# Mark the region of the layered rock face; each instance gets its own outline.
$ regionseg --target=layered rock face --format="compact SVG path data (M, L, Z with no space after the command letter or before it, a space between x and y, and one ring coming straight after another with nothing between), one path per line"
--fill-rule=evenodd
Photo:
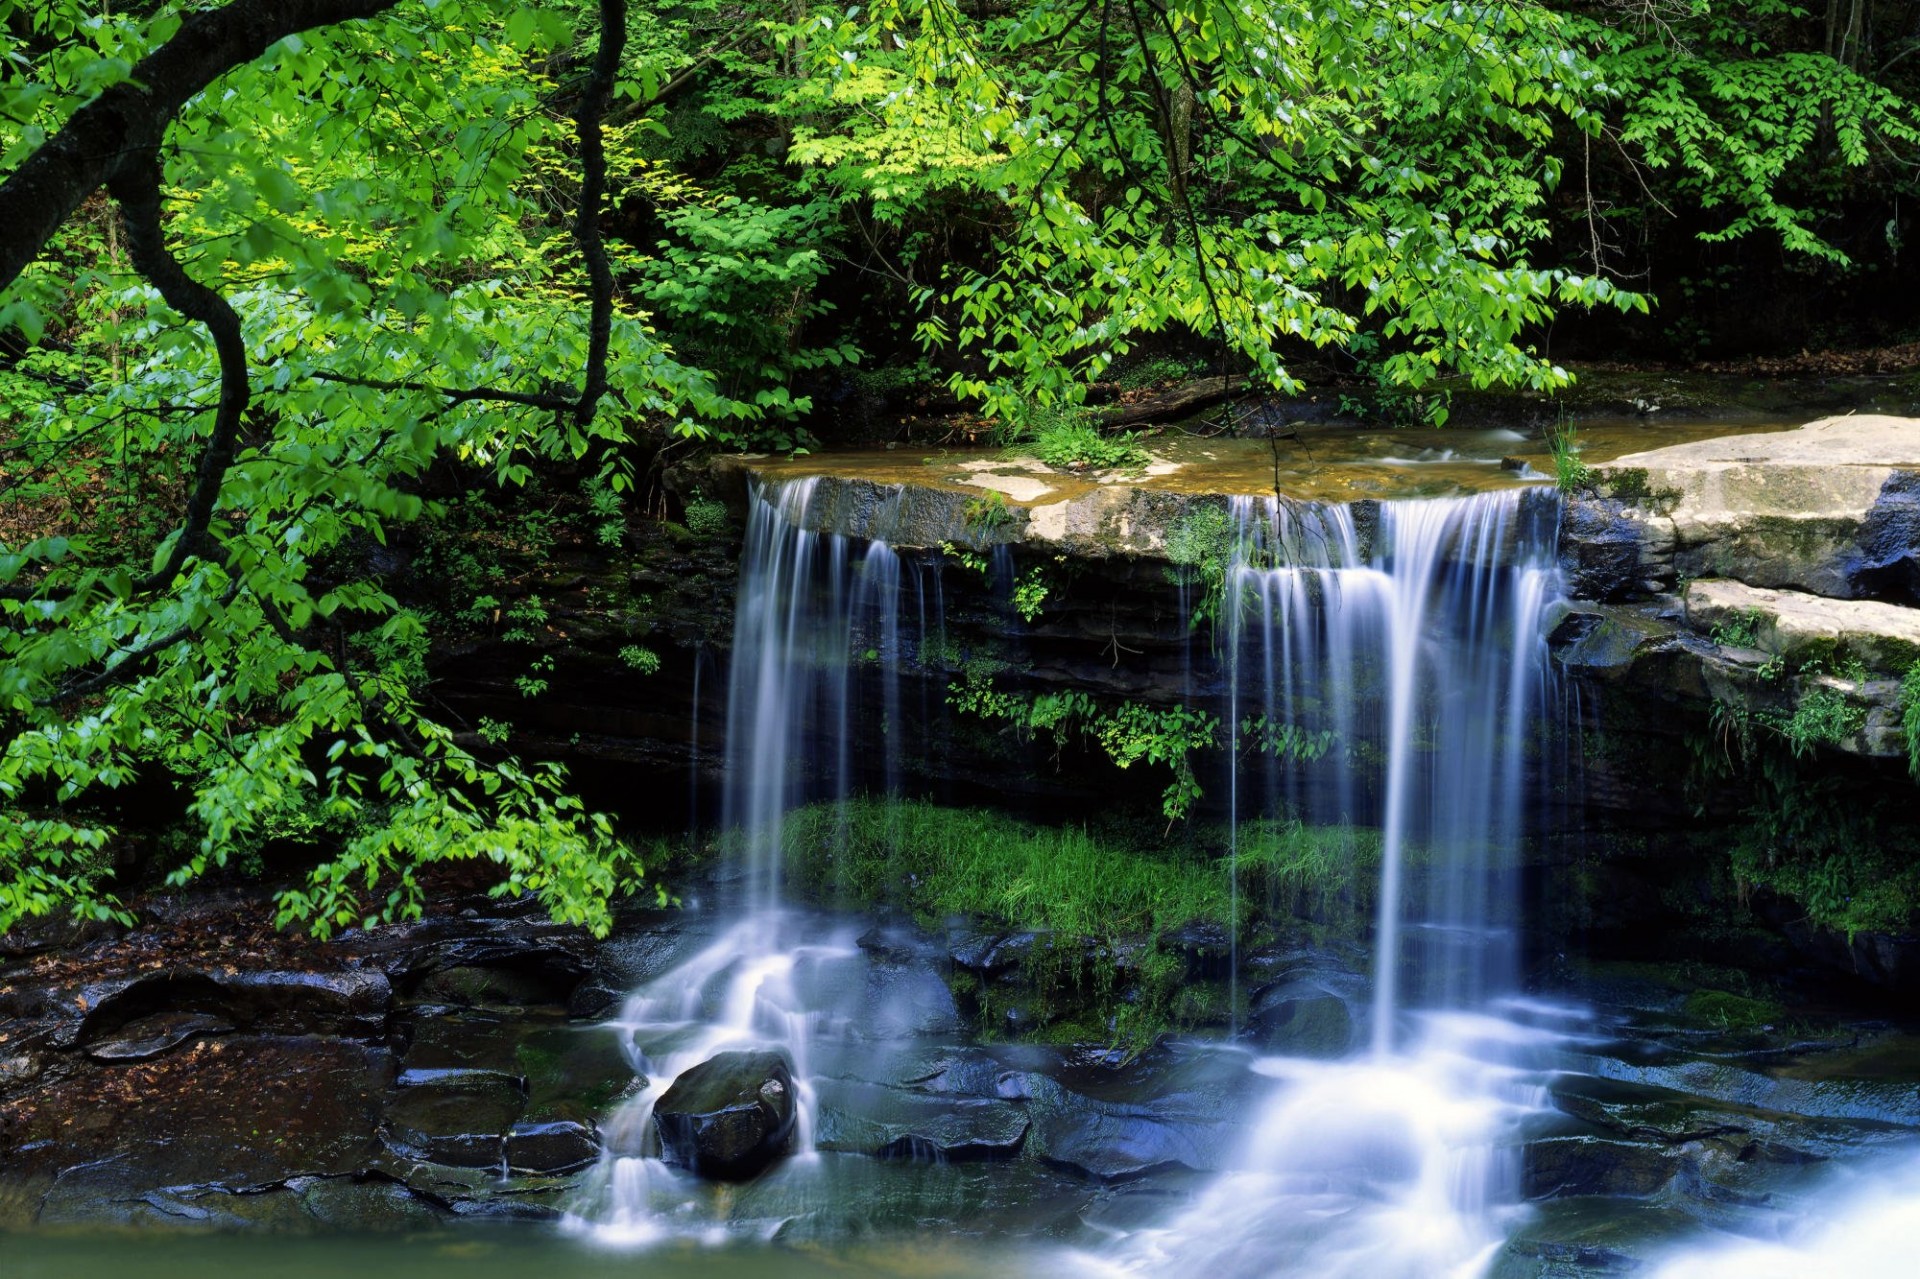
M1908 720L1920 662L1920 419L1849 415L1793 429L1691 442L1594 465L1590 486L1568 500L1561 546L1574 601L1552 637L1560 666L1590 691L1582 799L1604 851L1584 853L1584 913L1591 928L1626 942L1700 934L1707 961L1778 971L1807 963L1901 993L1920 989L1920 942L1910 927L1915 890Z
M1630 455L1594 467L1592 488L1570 500L1561 544L1580 614L1564 623L1559 637L1568 668L1606 681L1636 683L1655 667L1663 693L1751 703L1788 723L1808 705L1841 707L1829 717L1838 729L1819 744L1865 757L1894 758L1908 749L1899 725L1899 683L1920 653L1920 419L1852 415L1817 421L1794 430L1697 441Z

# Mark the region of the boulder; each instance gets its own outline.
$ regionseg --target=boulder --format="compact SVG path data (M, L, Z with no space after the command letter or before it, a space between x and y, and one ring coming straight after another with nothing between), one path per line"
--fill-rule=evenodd
M1287 979L1254 992L1243 1036L1267 1051L1296 1056L1331 1058L1342 1056L1352 1047L1356 1025L1352 1002L1359 984L1357 980L1315 975Z
M1861 595L1920 605L1920 473L1901 471L1889 476L1858 534L1859 557L1852 567L1851 583Z
M104 980L61 992L53 1004L79 1013L79 1018L54 1032L56 1046L91 1049L97 1044L125 1039L124 1028L136 1024L160 1026L145 1020L159 1014L201 1014L251 1032L282 1034L329 1034L371 1039L385 1032L392 992L386 977L378 971L237 971L220 968L185 968Z
M1033 1122L1027 1146L1042 1161L1106 1182L1123 1182L1171 1169L1215 1170L1238 1134L1229 1111L1214 1098L1179 1092L1121 1100L1098 1098L1073 1090L1046 1076L1016 1072L1001 1078L1001 1095L1025 1101Z
M791 1065L783 1053L768 1051L725 1051L679 1075L655 1105L654 1120L665 1160L705 1176L725 1180L744 1180L756 1176L788 1151L797 1118Z
M1672 542L1670 531L1650 523L1645 514L1616 499L1593 499L1568 502L1560 529L1559 558L1570 595L1583 600L1614 601L1658 589L1662 566L1671 564Z
M128 1062L149 1060L201 1036L227 1034L235 1028L224 1018L208 1014L170 1011L152 1014L123 1025L116 1033L86 1045L86 1054L98 1062Z
M1621 1141L1589 1136L1569 1135L1530 1142L1526 1147L1522 1192L1530 1199L1584 1195L1595 1195L1643 1198L1656 1193L1680 1172L1683 1158L1669 1145L1653 1141Z
M1839 598L1855 598L1884 591L1912 596L1914 500L1920 463L1920 419L1858 415L1824 419L1790 431L1720 437L1632 454L1592 467L1599 494L1617 505L1618 517L1644 525L1642 559L1656 581L1725 576L1756 586L1782 588ZM1570 518L1577 529L1600 517L1579 511Z
M1686 621L1696 630L1707 634L1731 624L1748 628L1757 647L1797 665L1809 659L1830 657L1839 653L1859 659L1868 670L1897 677L1920 656L1920 610L1878 601L1836 599L1790 590L1758 587L1731 580L1703 579L1689 583L1684 595Z

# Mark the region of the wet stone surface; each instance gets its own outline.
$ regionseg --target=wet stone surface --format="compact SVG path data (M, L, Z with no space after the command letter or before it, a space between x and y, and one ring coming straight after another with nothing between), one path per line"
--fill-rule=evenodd
M601 953L535 927L519 951L498 919L420 928L412 948L370 937L359 967L294 981L284 955L252 983L196 961L178 981L148 972L84 975L58 988L101 993L101 1003L55 1009L14 994L0 1035L0 1227L121 1225L202 1230L411 1231L460 1220L549 1221L598 1201L608 1146L626 1155L603 1124L645 1085L623 1027L568 1018L582 987L671 972L711 931L649 919ZM1285 1085L1259 1070L1264 1059L1322 1060L1348 1052L1365 1014L1365 985L1348 954L1277 948L1244 956L1246 1014L1237 1039L1139 1045L982 1043L947 985L956 971L997 981L1019 972L1023 934L936 935L878 925L853 932L817 1018L806 1082L778 1055L737 1052L684 1076L658 1105L672 1157L726 1184L672 1168L730 1229L795 1245L836 1245L892 1230L1051 1240L1086 1247L1178 1214L1236 1159L1266 1101ZM1688 1025L1667 998L1608 1015L1555 1059L1543 1109L1525 1130L1517 1189L1530 1206L1492 1264L1501 1279L1636 1273L1690 1232L1750 1228L1799 1197L1823 1169L1920 1140L1920 1042L1886 1031L1802 1042ZM816 1156L783 1160L801 1081L810 1083ZM1183 962L1210 973L1215 939L1195 933ZM296 1009L324 1033L273 1034Z
M724 1052L682 1073L655 1105L654 1118L666 1161L718 1179L748 1179L760 1173L788 1151L795 1124L795 1092L791 1064L781 1052Z
M0 1228L100 1224L213 1228L404 1230L469 1214L552 1218L599 1154L594 1118L636 1080L613 1034L566 1023L563 1006L592 949L580 933L508 913L456 913L370 934L354 932L327 946L250 929L259 906L195 901L129 935L85 935L77 945L17 947L0 977Z

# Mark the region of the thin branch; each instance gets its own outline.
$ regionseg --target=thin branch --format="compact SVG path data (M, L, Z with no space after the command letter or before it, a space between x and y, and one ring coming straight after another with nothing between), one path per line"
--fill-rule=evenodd
M571 397L548 394L521 392L484 387L462 388L446 387L424 382L369 378L316 370L311 375L315 380L387 391L404 391L425 393L445 397L451 405L475 401L504 403L555 411L574 411L580 402Z

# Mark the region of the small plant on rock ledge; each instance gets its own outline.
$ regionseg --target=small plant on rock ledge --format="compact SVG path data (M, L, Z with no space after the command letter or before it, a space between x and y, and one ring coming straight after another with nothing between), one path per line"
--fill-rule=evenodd
M1556 485L1563 492L1571 493L1589 486L1593 481L1593 472L1580 455L1580 448L1573 426L1564 420L1547 430L1545 438L1554 463Z
M1030 409L1012 433L1016 439L1025 441L1012 451L1032 456L1051 467L1070 470L1133 470L1146 466L1153 459L1130 432L1110 436L1102 432L1089 412L1080 407L1060 406Z
M1030 623L1039 616L1049 592L1049 586L1042 566L1034 565L1019 577L1014 586L1012 600L1015 610L1023 620Z

